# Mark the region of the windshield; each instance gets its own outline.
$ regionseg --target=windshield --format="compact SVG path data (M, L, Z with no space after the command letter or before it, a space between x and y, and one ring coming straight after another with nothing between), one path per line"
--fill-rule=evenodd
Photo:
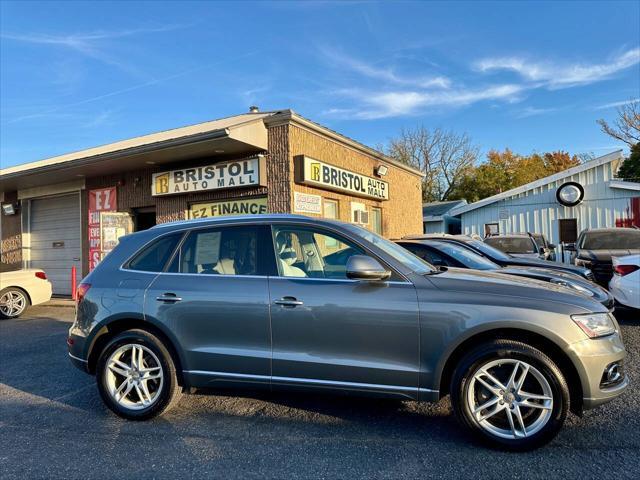
M640 230L623 231L589 232L585 233L580 248L588 250L614 249L640 249Z
M453 258L467 267L467 268L481 270L495 270L499 268L498 265L486 258L481 256L466 248L458 246L453 244L447 243L434 242L432 246Z
M374 233L356 225L348 225L346 228L379 248L399 262L410 268L414 272L418 274L428 274L437 272L438 270L428 263L402 247Z
M536 248L535 243L530 237L490 237L485 239L485 243L507 253L514 254L536 254Z
M491 258L496 259L502 261L508 261L512 258L503 252L481 241L475 240L467 242L467 243L487 256Z

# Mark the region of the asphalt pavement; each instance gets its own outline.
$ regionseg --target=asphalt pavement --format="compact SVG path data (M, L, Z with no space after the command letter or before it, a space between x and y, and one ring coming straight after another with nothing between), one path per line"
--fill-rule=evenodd
M630 314L618 315L629 354L626 368L632 380L630 388L614 402L586 413L582 419L571 415L561 433L550 445L529 453L507 453L487 449L470 442L451 415L448 399L435 404L299 394L201 394L184 396L178 407L162 417L148 422L128 422L111 414L101 403L93 377L83 374L68 362L65 339L73 314L71 307L33 307L22 319L0 321L0 478L198 478L428 478L432 477L517 479L522 478L637 478L640 466L640 317Z

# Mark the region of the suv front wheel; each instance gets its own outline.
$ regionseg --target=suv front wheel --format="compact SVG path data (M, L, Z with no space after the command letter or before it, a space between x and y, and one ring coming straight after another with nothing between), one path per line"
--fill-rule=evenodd
M565 379L556 364L539 350L521 342L506 340L496 340L476 347L460 361L454 373L450 390L454 411L459 420L478 438L489 445L510 450L531 450L549 442L557 433L563 424L569 407L569 392Z
M175 365L170 354L164 345L157 337L143 330L130 330L119 334L106 345L99 357L96 370L96 380L101 397L107 406L119 416L132 420L146 420L164 413L177 402L181 394L181 388L178 383Z

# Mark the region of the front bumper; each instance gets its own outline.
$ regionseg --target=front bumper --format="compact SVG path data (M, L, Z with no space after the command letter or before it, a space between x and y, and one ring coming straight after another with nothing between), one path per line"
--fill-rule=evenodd
M571 344L567 351L578 371L583 391L583 409L591 409L612 400L622 394L629 384L629 377L624 373L619 382L610 386L602 386L603 372L613 363L623 363L626 353L622 339L618 333L605 337L594 339L587 339Z

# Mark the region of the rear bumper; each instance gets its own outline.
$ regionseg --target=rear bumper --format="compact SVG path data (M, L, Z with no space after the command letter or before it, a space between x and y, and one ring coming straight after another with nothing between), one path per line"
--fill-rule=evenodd
M29 294L32 305L36 305L41 304L47 302L51 299L52 293L52 284L47 280L42 280L37 283L37 288L33 288L29 290Z
M81 370L86 373L89 373L88 364L87 360L82 359L78 357L76 357L69 352L68 355L72 364L77 368Z

